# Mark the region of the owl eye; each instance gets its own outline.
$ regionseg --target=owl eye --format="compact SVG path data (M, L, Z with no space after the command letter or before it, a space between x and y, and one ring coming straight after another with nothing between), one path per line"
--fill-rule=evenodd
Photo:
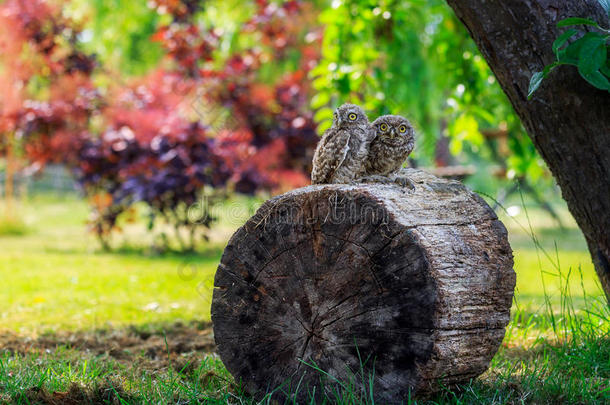
M349 120L353 121L356 120L357 116L355 113L350 113L348 116Z
M388 130L388 125L384 123L380 125L380 129L385 132L386 131Z
M407 131L407 127L405 125L401 125L399 128L399 132L401 133L405 133Z

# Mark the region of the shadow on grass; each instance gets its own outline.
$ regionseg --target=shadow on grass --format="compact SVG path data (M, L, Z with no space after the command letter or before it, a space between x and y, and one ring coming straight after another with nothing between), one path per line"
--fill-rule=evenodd
M6 403L135 403L233 403L256 404L256 400L244 393L232 379L214 352L212 325L208 322L154 323L117 329L102 329L69 333L51 333L33 338L5 334L0 336L0 391L8 392ZM403 398L405 404L469 404L473 403L504 404L520 403L561 404L576 403L589 404L604 403L610 400L610 334L581 333L564 340L539 338L530 346L509 347L503 346L493 360L490 370L478 379L453 387L442 387L439 393L420 399ZM342 381L343 391L331 393L332 398L341 398L344 404L373 404L373 392L363 392L353 384ZM17 386L10 383L20 373L25 374ZM36 370L42 367L43 379ZM336 403L328 397L325 403ZM579 322L588 323L583 317Z
M0 214L0 237L11 237L22 236L26 235L32 231L21 219L13 217L8 217Z
M541 404L596 404L607 403L610 399L610 336L604 336L592 340L559 342L542 340L530 348L517 347L502 348L494 359L491 369L481 377L467 384L461 385L452 390L445 390L429 402L436 404L446 403L465 404L475 403L506 404L528 403Z
M125 364L146 363L151 369L167 367L168 358L175 358L186 355L195 355L199 353L212 353L215 349L211 322L199 321L193 321L186 323L179 322L163 323L151 323L115 329L103 328L89 331L61 332L45 333L37 337L21 336L8 332L0 333L0 351L12 355L18 354L23 355L61 352L66 350L76 353L80 352L96 356L102 356Z
M96 383L91 387L75 383L70 384L67 390L63 391L50 391L43 387L31 387L18 394L10 400L14 403L35 404L61 405L84 404L100 405L115 404L128 404L135 401L137 397L126 392L122 387L120 382L115 382L105 381L100 383Z
M91 251L80 248L67 248L47 247L43 250L47 253L67 255L82 254L101 256L109 256L141 258L155 258L172 259L194 261L204 261L212 259L218 260L224 251L224 245L211 245L202 247L195 251L188 251L184 252L176 250L157 250L151 247L127 245L111 250L105 250L101 248L92 249Z
M26 337L7 334L0 335L0 404L118 404L227 403L229 398L247 398L239 390L218 358L213 352L215 347L210 322L192 322L188 323L162 323L116 329L47 334L37 337Z

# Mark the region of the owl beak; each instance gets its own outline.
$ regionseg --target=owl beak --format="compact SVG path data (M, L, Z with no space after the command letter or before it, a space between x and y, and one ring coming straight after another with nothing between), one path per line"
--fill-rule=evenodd
M340 126L342 125L342 120L340 116L337 116L337 125Z
M395 138L396 134L395 130L396 129L392 128L390 134L391 135L390 138L393 139Z

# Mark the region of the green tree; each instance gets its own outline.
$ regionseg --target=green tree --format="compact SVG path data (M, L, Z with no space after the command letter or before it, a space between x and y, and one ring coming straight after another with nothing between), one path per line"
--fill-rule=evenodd
M508 179L522 178L535 183L542 180L545 168L495 78L467 32L443 0L412 1L335 0L320 16L320 21L325 27L321 61L311 74L317 94L312 101L321 132L330 126L333 107L347 101L359 103L376 115L392 113L405 115L413 121L421 134L414 155L419 164L428 165L432 163L437 143L441 137L448 136L450 152L459 157L459 163L499 164ZM507 136L506 145L498 145L500 141L484 134L496 131Z
M80 35L79 40L87 51L97 54L103 66L107 69L116 70L129 75L140 75L157 66L163 55L163 51L158 43L151 41L151 37L156 31L159 24L170 17L160 15L155 9L150 7L148 0L134 0L130 1L116 0L71 0L67 8L67 14L74 19L82 22L84 28Z

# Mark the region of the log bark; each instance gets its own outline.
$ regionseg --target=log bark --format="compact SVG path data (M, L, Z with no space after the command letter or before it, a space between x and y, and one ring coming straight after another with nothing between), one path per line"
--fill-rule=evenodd
M482 2L478 0L447 0L460 20L465 24L521 119L532 141L554 175L571 212L586 238L595 268L607 298L610 303L610 93L596 89L581 78L574 67L563 66L554 70L535 94L531 101L526 100L531 75L554 60L552 43L563 30L556 27L557 21L569 17L591 17L607 27L607 16L596 0L562 1L540 0L490 0Z
M212 306L212 317L218 353L228 370L251 393L257 396L272 392L280 399L293 398L303 402L309 395L331 394L335 381L351 382L366 396L369 376L373 376L374 398L382 403L398 403L406 400L409 394L436 391L439 381L450 384L467 381L485 371L502 341L509 318L515 283L512 254L505 228L488 205L458 182L440 179L419 170L404 169L404 173L415 183L415 191L394 185L323 185L306 187L269 200L229 241L216 274Z

